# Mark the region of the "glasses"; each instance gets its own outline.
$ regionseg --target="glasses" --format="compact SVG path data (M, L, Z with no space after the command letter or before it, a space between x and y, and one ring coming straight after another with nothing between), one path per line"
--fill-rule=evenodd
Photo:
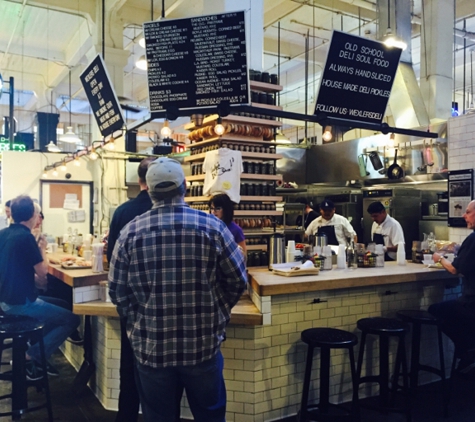
M223 211L222 210L223 208L221 207L210 207L210 211L213 212Z

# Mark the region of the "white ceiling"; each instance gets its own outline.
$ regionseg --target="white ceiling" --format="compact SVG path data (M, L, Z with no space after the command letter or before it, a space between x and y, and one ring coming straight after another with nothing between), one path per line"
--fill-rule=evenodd
M100 9L101 2L94 0L1 0L0 5L0 71L4 79L15 77L15 87L22 94L15 103L15 107L32 110L56 108L67 114L71 103L73 116L89 112L79 81L79 75L91 59L91 48L101 42ZM277 73L280 61L281 84L285 86L280 101L285 110L299 112L304 111L305 73L305 41L307 36L309 45L308 64L309 71L308 86L310 111L314 100L314 94L318 87L320 71L324 65L329 40L333 29L341 30L357 35L374 37L377 32L376 0L264 0L264 70ZM107 16L117 22L115 27L107 27L106 38L110 41L118 32L123 34L122 45L115 45L128 51L130 55L124 70L124 96L129 99L128 103L147 108L147 95L146 72L135 68L135 62L145 51L138 43L141 33L141 23L151 19L150 0L106 0ZM456 0L457 28L466 30L473 35L467 40L465 75L465 92L472 90L470 69L471 51L475 46L475 0ZM196 8L198 14L199 4L209 0L166 0L166 17L190 16ZM463 75L463 51L462 38L458 38L456 89L459 93L464 88ZM420 25L413 24L412 53L414 68L418 76L419 63ZM414 22L421 18L421 0L414 0L412 10ZM71 92L76 101L68 101L70 90L68 80L69 70L71 70ZM155 1L155 20L160 14L161 1ZM140 118L144 113L135 115L128 113L129 118ZM6 94L0 104L6 104Z

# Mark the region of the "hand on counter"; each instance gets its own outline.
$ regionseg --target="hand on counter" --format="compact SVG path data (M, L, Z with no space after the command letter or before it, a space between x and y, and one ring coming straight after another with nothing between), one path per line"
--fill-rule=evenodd
M441 266L452 274L457 275L458 271L452 264L449 260L445 258L443 254L435 253L432 256L434 263L439 263Z

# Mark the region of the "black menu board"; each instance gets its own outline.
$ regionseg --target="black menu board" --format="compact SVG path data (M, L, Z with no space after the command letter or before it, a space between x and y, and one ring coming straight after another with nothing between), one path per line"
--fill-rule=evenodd
M464 170L457 170L449 171L448 176L448 227L466 227L466 222L463 216L468 205L474 199L473 180L474 169L466 169Z
M108 73L101 55L97 55L96 57L89 65L79 77L86 93L90 105L102 136L106 137L123 128L125 123L119 103L115 93L112 87Z
M381 123L385 112L402 50L398 48L391 48L380 42L337 31L334 30L324 70L321 78L319 91L315 108L315 114L322 113L329 117L346 119L368 123Z
M148 68L149 103L151 112L165 110L171 106L181 109L212 106L228 100L230 104L244 104L249 102L249 96L244 11L223 14L203 16L191 18L149 22L143 24Z

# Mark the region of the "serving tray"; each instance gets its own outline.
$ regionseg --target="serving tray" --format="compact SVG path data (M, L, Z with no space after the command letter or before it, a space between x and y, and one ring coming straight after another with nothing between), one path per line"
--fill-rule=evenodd
M282 276L290 277L310 275L317 275L321 269L315 267L311 268L302 268L296 263L287 263L285 264L274 264L272 270L274 274Z

